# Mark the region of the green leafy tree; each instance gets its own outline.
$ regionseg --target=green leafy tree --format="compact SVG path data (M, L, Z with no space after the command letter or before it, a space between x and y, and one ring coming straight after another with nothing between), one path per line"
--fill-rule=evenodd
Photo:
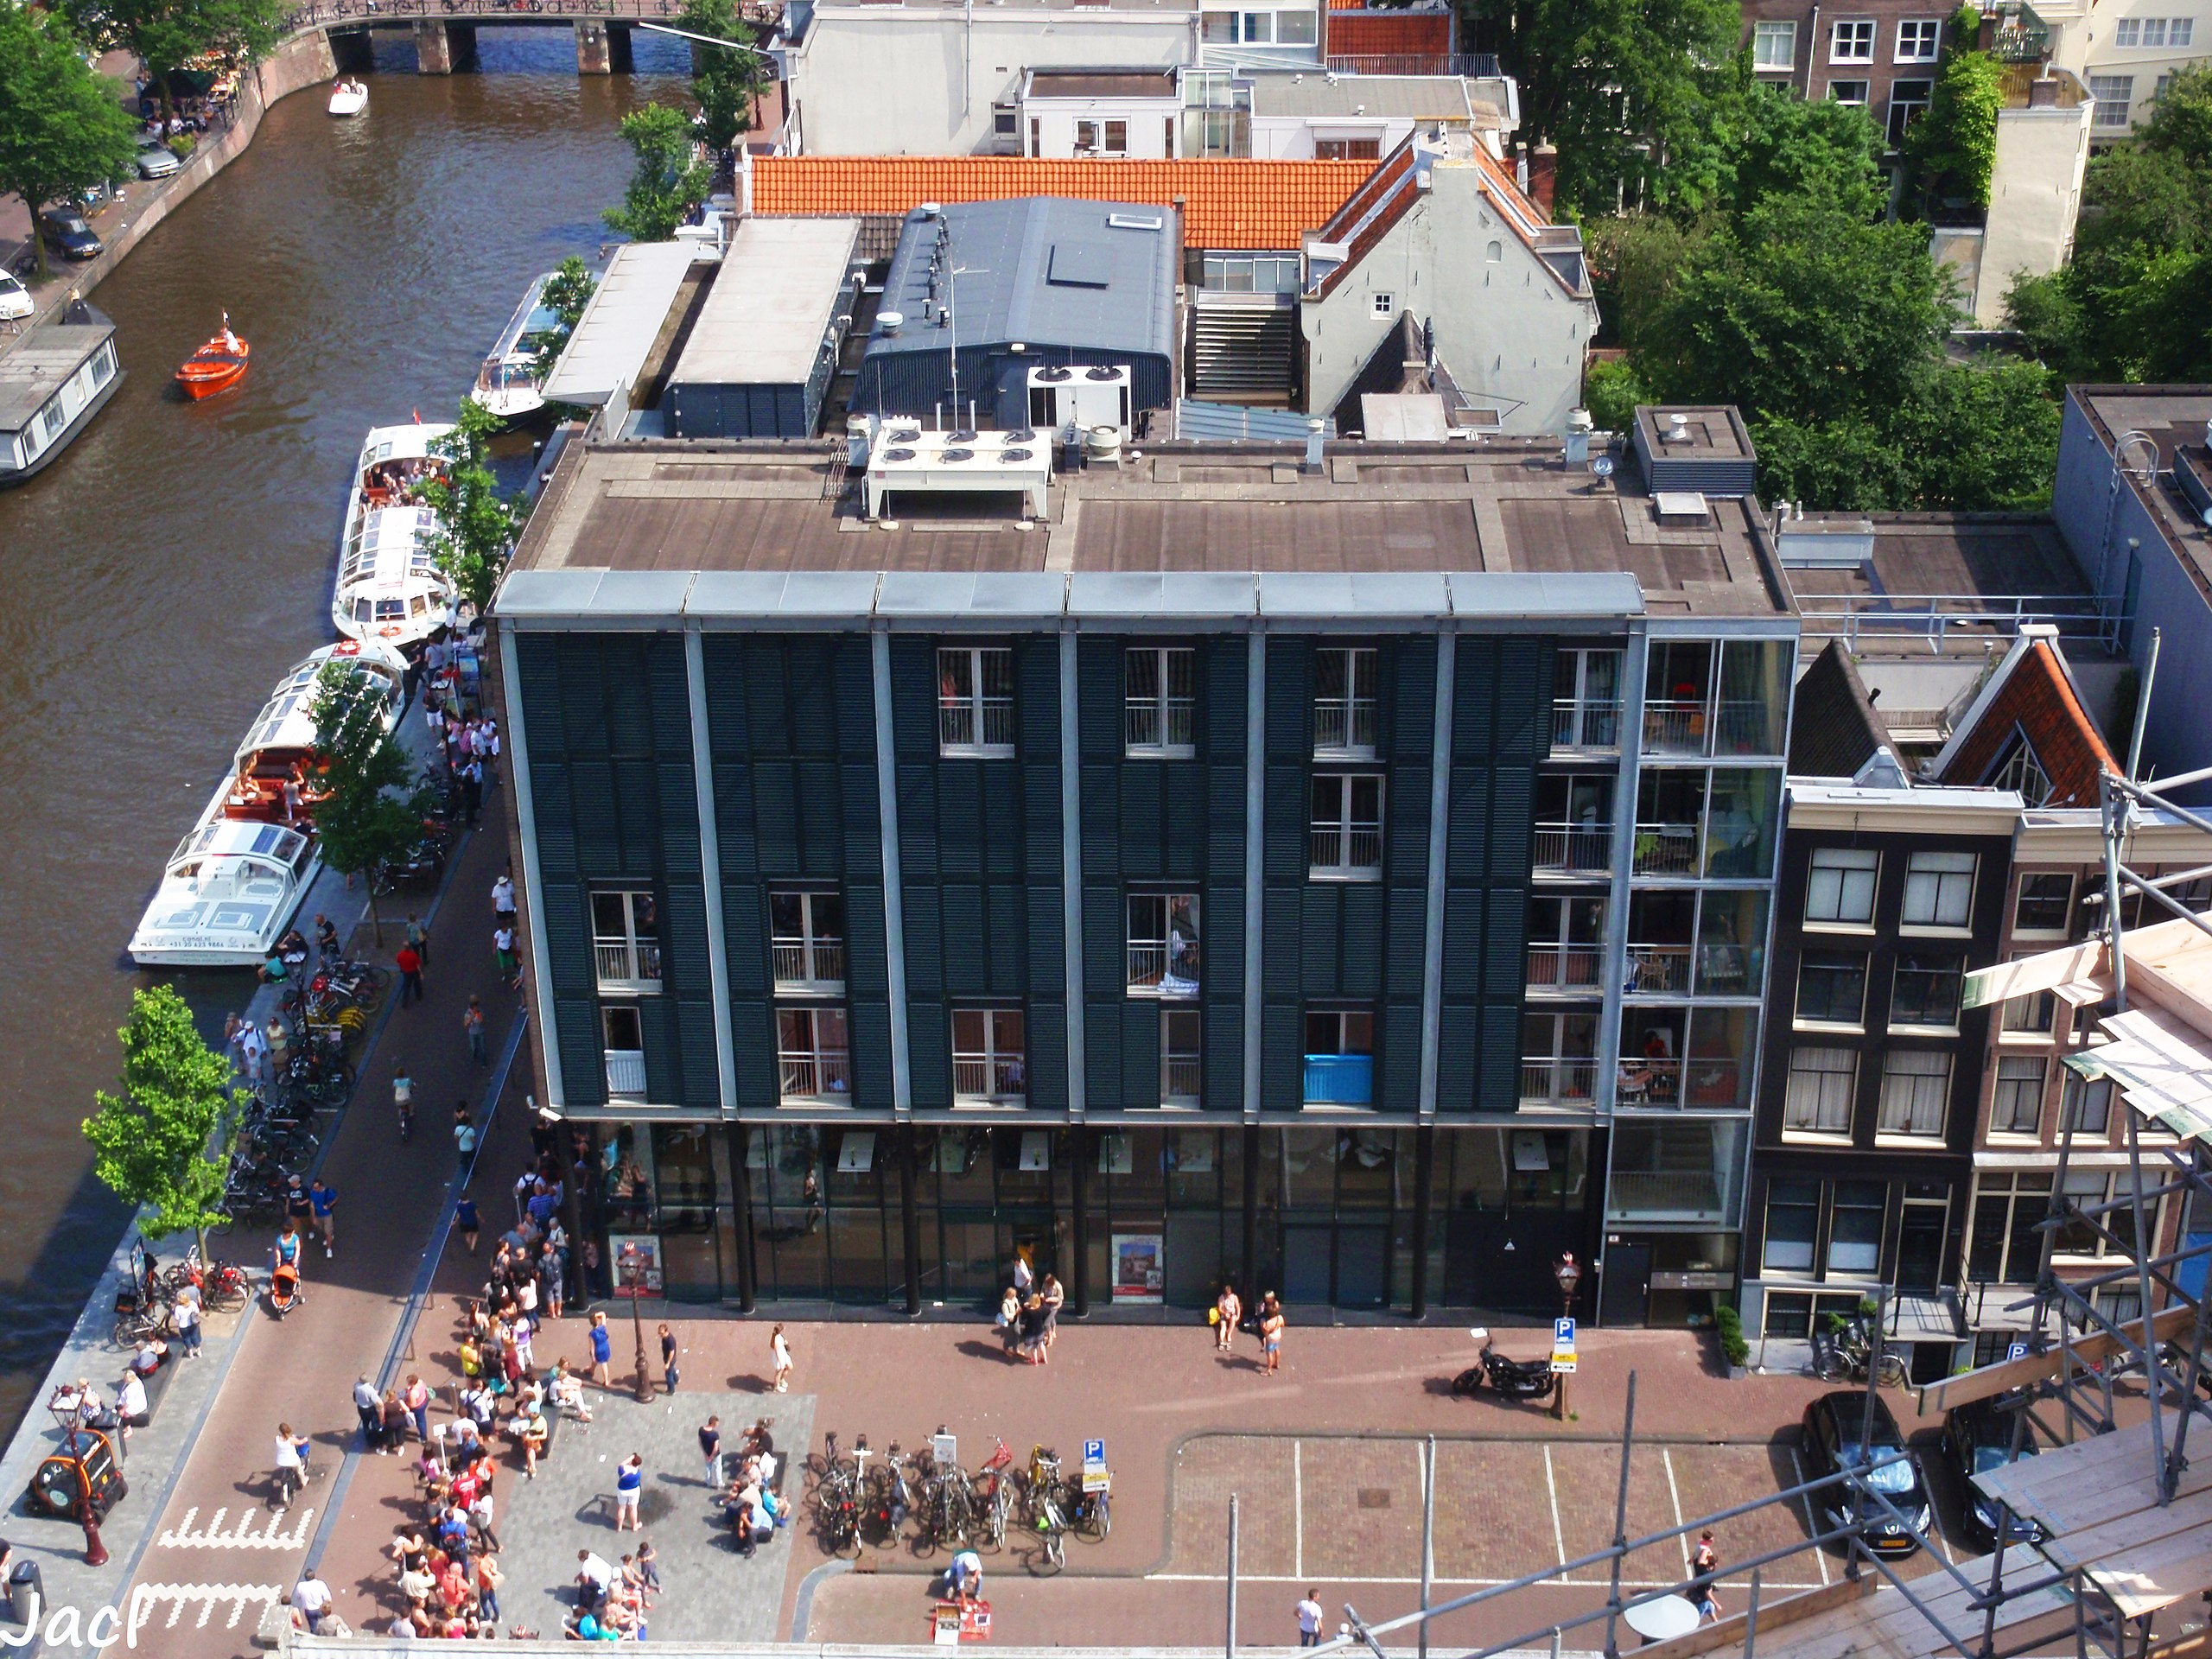
M669 241L691 210L703 201L711 188L712 170L696 159L693 126L683 111L671 105L652 103L622 118L620 130L636 157L636 169L620 207L606 210L603 216L609 226L639 242Z
M368 881L370 916L375 938L382 942L374 888L381 867L406 855L422 833L422 806L412 786L410 764L391 728L385 694L378 682L356 664L340 659L325 665L311 695L310 711L315 725L321 786L328 792L316 808L315 822L326 862L343 874Z
M557 319L557 327L541 340L532 367L533 378L541 385L550 376L578 325L598 284L580 257L572 255L563 258L541 295L540 304Z
M122 89L87 67L82 43L60 20L16 3L0 3L0 193L12 192L23 200L34 220L41 208L85 189L129 175L134 162L136 124L121 103ZM33 234L37 274L43 280L48 270L43 238Z
M206 1229L225 1218L220 1207L232 1136L227 1089L232 1068L199 1036L188 1005L173 987L134 990L130 1020L118 1032L124 1054L121 1095L96 1092L96 1114L82 1121L82 1132L94 1150L94 1170L104 1185L141 1210L140 1230L150 1240L190 1230L206 1257Z
M1687 224L1657 213L1640 213L1594 219L1584 226L1584 244L1606 340L1632 352L1646 346L1654 340L1654 323L1681 270L1710 231L1708 220Z
M1738 129L1727 207L1738 216L1770 200L1799 195L1822 200L1866 219L1878 215L1885 204L1885 188L1881 165L1884 136L1864 108L1827 99L1805 100L1784 87L1762 82L1747 88L1735 112Z
M1626 432L1633 424L1635 408L1655 401L1652 393L1630 363L1619 360L1601 360L1592 365L1585 375L1583 402L1597 429L1616 432Z
M440 523L430 543L435 565L455 582L462 601L480 614L487 609L511 550L519 519L516 504L500 493L488 460L488 442L500 429L500 420L471 399L462 400L454 429L432 446L448 462L446 480L428 484L423 494Z
M174 112L169 77L197 58L213 54L236 64L258 62L274 50L280 39L285 0L67 0L80 26L93 40L129 48L153 79L165 121Z
M1979 211L1987 208L1996 150L1996 126L2005 98L2003 67L1990 53L1956 49L1947 57L1936 84L1928 110L1908 130L1904 147L1907 157L1921 175L1923 192L1931 201L1960 203Z
M699 107L703 139L710 148L719 152L729 149L738 136L752 127L755 98L764 80L766 59L757 49L760 35L739 19L734 0L688 0L674 26L690 32L736 43L728 49L694 44L692 91Z

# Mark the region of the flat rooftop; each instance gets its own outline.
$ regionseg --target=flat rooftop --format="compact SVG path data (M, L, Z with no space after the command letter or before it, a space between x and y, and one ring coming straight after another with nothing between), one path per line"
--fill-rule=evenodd
M516 553L513 571L1096 573L1516 574L1542 577L1624 573L1636 577L1651 614L1782 615L1786 607L1778 575L1745 501L1717 500L1705 527L1663 528L1631 472L1604 486L1582 469L1566 470L1554 439L1434 444L1331 443L1319 475L1303 473L1300 445L1148 442L1124 467L1054 474L1046 518L1023 529L1014 494L894 495L880 524L862 517L856 474L825 494L828 463L819 445L638 442L569 445Z
M861 226L857 218L747 218L737 227L671 378L671 383L747 385L804 384L810 377L843 293Z
M2208 422L2212 422L2212 386L2179 386L2149 389L2082 385L2073 390L2099 427L2107 451L2112 451L2118 438L2132 432L2141 433L2156 443L2160 476L2154 485L2140 491L2170 545L2190 567L2201 590L2212 597L2212 534L2177 493L2169 476L2189 449L2189 460L2202 469L2208 459Z
M1501 79L1483 83L1453 75L1384 74L1332 75L1311 70L1298 72L1268 69L1250 72L1254 117L1409 118L1497 124L1502 118L1504 84Z
M1753 453L1736 410L1726 406L1639 406L1636 417L1653 454L1669 459L1745 459Z
M116 331L107 316L80 302L73 312L66 306L28 331L11 346L0 353L0 432L19 432L54 393ZM81 321L67 321L72 315L81 315Z
M1030 73L1026 96L1034 99L1162 99L1177 101L1179 96L1173 68L1128 68L1071 69L1036 68Z

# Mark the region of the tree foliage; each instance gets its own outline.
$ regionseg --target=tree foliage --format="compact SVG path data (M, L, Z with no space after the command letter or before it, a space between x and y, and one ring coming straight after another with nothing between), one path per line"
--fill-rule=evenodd
M316 807L315 823L326 862L342 874L370 881L370 918L381 940L374 899L374 880L380 867L407 854L422 834L422 807L411 783L410 765L391 726L385 694L378 683L357 664L338 658L323 668L311 696L310 711L315 725L320 786L328 792Z
M557 319L557 327L541 340L531 371L534 380L542 385L549 378L582 316L598 284L579 256L571 255L563 259L540 296L540 304Z
M121 103L122 89L87 67L82 43L60 18L13 3L0 3L0 194L12 193L22 199L34 219L41 208L90 188L130 175L135 157L135 123ZM35 234L31 238L41 278L48 272L43 239Z
M603 216L609 226L639 242L667 241L710 192L712 171L695 158L695 140L690 118L672 105L650 104L623 118L620 130L633 151L637 166L620 207L606 210Z
M756 49L726 49L695 46L692 92L699 106L702 134L709 147L717 151L728 149L740 134L751 129L755 96L763 84L767 59ZM674 26L690 32L737 43L737 47L757 48L760 34L739 19L734 0L688 0Z
M463 398L454 430L435 442L432 448L448 461L447 480L428 483L423 495L439 521L430 543L435 566L454 581L463 602L480 614L487 609L511 550L519 519L516 504L501 493L488 462L487 444L502 423L471 398Z
M1976 50L1954 50L1947 56L1936 83L1928 111L1908 130L1904 146L1907 158L1921 175L1924 195L1934 202L1955 202L1979 211L1988 207L1996 150L1997 120L2004 103L2004 68L1992 54Z
M196 59L213 54L233 63L251 63L265 58L278 44L285 7L283 0L67 0L81 29L93 40L128 48L139 60L158 91L165 119L172 111L168 77Z
M94 1169L99 1179L125 1201L141 1208L140 1229L149 1240L191 1230L205 1252L205 1230L219 1221L229 1152L228 1063L200 1039L184 999L169 985L134 990L130 1020L118 1032L124 1054L121 1095L96 1092L96 1113L82 1122L82 1132L94 1150Z

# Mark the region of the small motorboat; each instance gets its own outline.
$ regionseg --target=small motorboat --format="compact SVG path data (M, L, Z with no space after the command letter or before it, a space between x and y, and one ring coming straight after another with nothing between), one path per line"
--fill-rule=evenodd
M226 312L220 334L212 338L178 369L175 378L188 399L199 400L221 391L242 381L247 371L251 346L232 330Z
M328 104L328 113L334 118L349 118L363 113L368 104L368 91L365 83L358 79L341 79L334 84Z

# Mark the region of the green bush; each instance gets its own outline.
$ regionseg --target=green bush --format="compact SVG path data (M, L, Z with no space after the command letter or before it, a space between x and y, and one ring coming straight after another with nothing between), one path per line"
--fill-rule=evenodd
M1592 365L1585 377L1585 404L1597 429L1624 433L1633 426L1635 408L1639 404L1656 401L1635 370L1624 361L1604 360Z
M1739 1312L1732 1304L1723 1302L1715 1306L1714 1320L1724 1357L1732 1367L1743 1367L1748 1362L1750 1349L1744 1334Z
M195 135L188 132L173 135L166 142L166 145L181 161L188 160L196 147L197 140Z

